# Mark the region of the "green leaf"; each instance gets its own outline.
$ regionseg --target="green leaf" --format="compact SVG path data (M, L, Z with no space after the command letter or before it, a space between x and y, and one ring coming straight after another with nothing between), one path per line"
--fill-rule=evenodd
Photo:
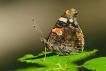
M60 67L59 68L58 64L56 68L48 68L44 67L42 68L30 67L24 68L20 68L16 70L13 71L62 71ZM65 71L77 71L79 70L75 67L76 65L77 64L72 64L71 62L70 66L72 67L66 70L62 70Z
M25 68L21 68L13 71L36 71L36 67L29 67Z
M98 57L100 58L95 58L87 61L83 64L83 68L84 67L91 70L98 71L106 71L106 57Z
M68 56L63 56L58 53L58 54L50 52L46 52L46 57L44 61L44 53L41 53L37 56L31 55L33 54L28 54L18 59L18 61L22 62L31 63L36 63L45 67L40 68L35 68L39 71L47 71L45 70L50 71L59 71L63 70L72 71L77 71L78 67L77 69L78 66L75 64L72 63L75 61L77 61L88 57L96 52L97 52L97 50L93 50L93 51L78 53L72 53Z
M81 53L72 53L68 56L64 58L63 56L62 59L67 60L71 62L80 61L78 60L84 59L90 56L98 51L99 50L94 49L93 51L85 51Z

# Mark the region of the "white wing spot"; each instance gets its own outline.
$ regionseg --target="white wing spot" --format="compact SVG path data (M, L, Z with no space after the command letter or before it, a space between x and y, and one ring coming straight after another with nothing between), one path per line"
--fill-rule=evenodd
M71 22L73 22L73 19L68 20Z
M63 21L63 22L67 23L67 18L61 17L60 16L59 21Z
M60 36L64 33L62 31L61 31L56 34Z

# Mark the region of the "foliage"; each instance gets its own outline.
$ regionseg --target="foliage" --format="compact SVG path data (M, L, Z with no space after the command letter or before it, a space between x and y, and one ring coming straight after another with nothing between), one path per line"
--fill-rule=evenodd
M61 54L57 53L58 54L50 52L46 52L46 58L44 58L44 52L39 54L40 55L35 56L31 54L28 54L18 59L19 62L34 63L36 63L42 66L43 67L38 67L34 66L36 67L31 67L22 69L22 68L15 71L78 71L78 67L82 67L82 66L89 69L91 68L88 68L87 64L89 64L89 61L84 63L83 65L79 66L73 62L78 61L84 59L90 56L96 52L98 51L96 50L92 50L94 51L88 51L80 53L74 53L74 52L72 53L68 56L62 56Z
M84 67L91 70L96 71L106 71L106 57L98 57L100 58L95 58L87 61L83 64L83 68Z

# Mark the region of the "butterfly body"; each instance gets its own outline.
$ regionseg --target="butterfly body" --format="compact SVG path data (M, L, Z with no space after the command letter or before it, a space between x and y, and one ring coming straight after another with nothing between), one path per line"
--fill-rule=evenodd
M68 55L72 52L82 52L84 48L84 42L85 44L84 40L84 36L81 29L80 28L80 27L77 22L77 14L78 14L76 10L74 8L70 8L72 9L67 10L58 20L56 24L55 24L48 37L49 38L41 38L41 40L45 45L47 50L54 52L59 52L63 55Z

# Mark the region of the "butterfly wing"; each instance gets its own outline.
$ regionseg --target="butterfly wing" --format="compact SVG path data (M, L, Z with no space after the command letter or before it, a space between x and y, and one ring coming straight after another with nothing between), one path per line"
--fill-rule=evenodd
M54 51L52 52L57 51L63 54L64 55L68 55L72 52L82 52L84 48L84 37L82 31L79 26L76 19L77 18L77 14L78 14L76 10L72 8L72 9L67 10L59 19L53 28L47 39L42 38L42 40L46 46L48 50L52 51Z

